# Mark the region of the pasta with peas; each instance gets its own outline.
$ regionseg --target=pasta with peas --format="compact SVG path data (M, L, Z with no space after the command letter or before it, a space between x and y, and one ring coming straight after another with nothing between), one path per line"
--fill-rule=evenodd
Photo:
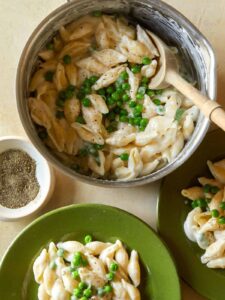
M184 224L185 235L192 241L197 243L199 247L205 250L205 252L201 257L201 262L210 268L225 268L225 159L214 163L210 161L206 162L214 178L199 177L198 180L201 186L196 186L181 190L182 195L191 201L192 210L188 214Z
M141 277L138 253L135 249L131 251L130 256L121 241L117 240L114 244L110 243L105 243L98 241L92 241L92 236L88 235L84 237L84 244L77 241L71 241L61 242L56 245L51 241L47 249L43 249L39 256L35 260L33 266L33 270L35 281L39 284L38 295L38 300L74 300L78 299L85 300L89 299L94 300L102 299L105 300L140 300L141 298L138 286L140 285Z
M29 105L30 114L37 128L38 134L48 148L61 160L67 165L76 171L86 175L101 178L126 181L149 174L174 160L194 131L195 123L198 117L198 110L191 102L172 87L161 90L153 90L149 88L149 83L157 72L160 58L158 50L147 31L139 25L135 26L130 24L123 16L115 16L98 13L93 15L87 15L61 28L55 36L39 54L39 64L32 77L29 88L30 92Z

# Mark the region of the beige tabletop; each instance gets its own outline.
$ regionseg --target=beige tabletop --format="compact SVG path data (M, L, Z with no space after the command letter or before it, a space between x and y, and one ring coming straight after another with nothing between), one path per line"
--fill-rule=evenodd
M65 1L61 0L0 0L0 18L1 22L0 31L0 101L1 105L0 112L0 136L13 135L25 136L16 108L15 85L16 70L19 58L26 41L33 30L46 15ZM155 229L156 223L156 200L159 187L159 182L142 187L126 189L108 189L91 186L85 184L71 179L56 171L56 186L52 198L47 206L40 214L51 209L73 203L88 202L109 204L126 210L138 216L149 224ZM225 76L225 57L224 53L225 27L225 0L167 0L167 2L183 13L189 19L202 31L212 44L216 52L218 64L218 98L222 98L222 89ZM18 222L10 223L4 222L0 222L0 257L2 256L7 247L13 239L21 230L25 226L35 218L34 217ZM186 284L182 283L182 292L184 300L204 300L199 296L190 288Z

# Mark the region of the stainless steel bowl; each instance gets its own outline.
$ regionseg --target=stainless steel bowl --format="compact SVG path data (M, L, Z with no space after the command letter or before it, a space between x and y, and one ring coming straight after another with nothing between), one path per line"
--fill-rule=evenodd
M112 181L93 178L79 174L66 166L48 150L39 138L37 134L29 113L27 102L29 81L33 71L37 59L37 55L40 50L58 29L61 25L65 25L81 16L97 10L113 13L119 12L128 15L130 19L142 24L158 35L167 43L178 48L184 64L189 73L198 83L199 88L213 100L215 99L216 76L215 69L215 56L211 46L202 34L182 15L172 7L158 0L77 0L66 3L55 10L43 20L33 33L27 43L22 54L18 67L16 88L17 94L17 104L20 117L25 130L31 141L38 150L42 153L44 157L56 167L68 175L91 184L112 187L124 187L141 185L155 181L172 172L187 160L198 147L205 135L209 126L209 121L202 115L200 115L194 132L191 138L186 144L184 148L174 161L157 171L147 176L124 182Z

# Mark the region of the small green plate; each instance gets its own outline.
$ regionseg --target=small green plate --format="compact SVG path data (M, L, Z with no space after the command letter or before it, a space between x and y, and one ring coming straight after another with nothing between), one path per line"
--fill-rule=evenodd
M161 186L158 204L158 229L161 237L165 240L172 252L177 262L178 268L178 272L185 281L200 294L209 299L214 300L225 300L225 270L220 270L210 269L201 263L200 258L204 251L199 248L196 243L191 242L186 236L183 229L183 225L186 217L191 208L185 204L185 198L181 194L182 189L196 184L199 185L196 178L204 175L209 176L210 174L207 169L206 160L216 161L225 157L225 133L220 130L216 130L209 133L198 149L188 161L178 169L164 179Z
M143 300L151 299L164 300L180 300L180 290L179 281L174 263L164 244L149 226L136 217L122 210L108 206L93 204L84 204L80 205L74 205L58 209L48 213L39 218L29 225L14 241L3 258L0 268L0 300L11 300L32 300L37 299L37 285L34 281L32 271L32 264L35 258L46 245L51 241L60 241L72 239L82 241L86 233L93 235L96 240L115 242L116 239L120 239L127 245L129 249L136 249L140 255L142 272L142 282L140 288Z

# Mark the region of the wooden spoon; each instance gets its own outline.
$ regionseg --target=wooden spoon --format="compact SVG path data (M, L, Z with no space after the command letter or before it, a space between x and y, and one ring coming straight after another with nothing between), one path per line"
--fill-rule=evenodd
M150 89L158 89L165 88L171 85L173 86L183 94L193 101L193 102L203 113L207 117L218 126L225 131L225 112L219 103L211 100L205 96L201 94L201 92L195 88L179 75L178 68L179 66L176 57L164 42L154 34L148 31L147 31L149 35L152 39L157 47L160 53L159 70L155 76L151 80L149 86Z

